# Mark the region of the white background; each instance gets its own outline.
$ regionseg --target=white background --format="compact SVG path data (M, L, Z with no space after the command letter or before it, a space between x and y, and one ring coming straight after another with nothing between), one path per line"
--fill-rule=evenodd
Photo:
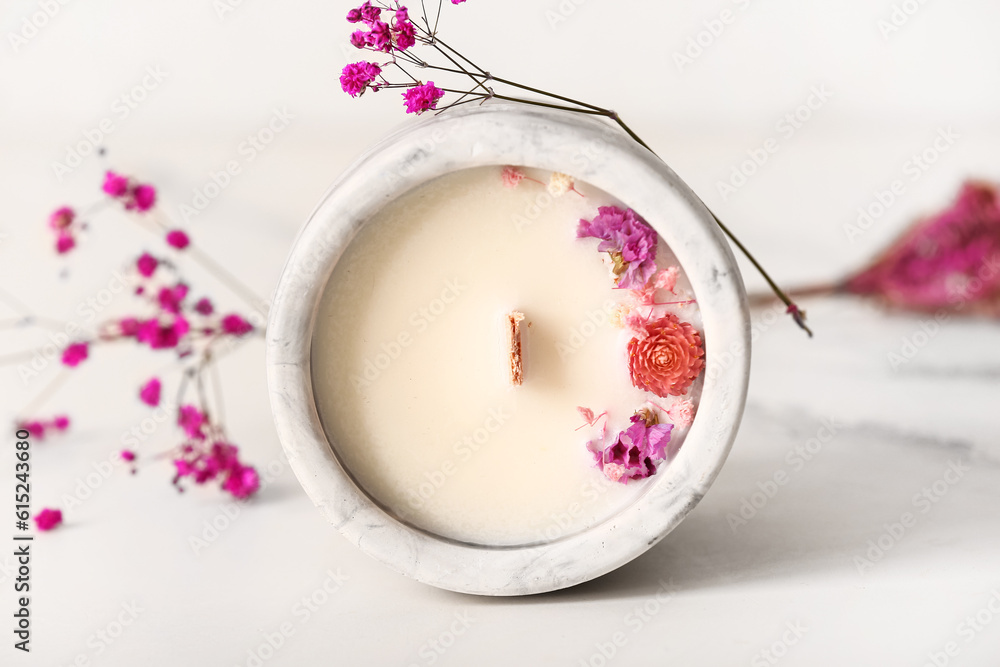
M614 574L567 592L518 600L479 599L445 593L402 579L356 552L321 520L286 467L269 418L261 341L251 342L223 363L229 429L252 462L279 471L275 480L205 549L195 552L188 541L219 516L221 497L203 489L177 497L167 464L149 465L134 478L121 468L93 486L87 476L121 448L121 436L150 415L134 398L135 386L153 372L168 372L169 359L126 349L101 349L38 411L71 413L73 434L36 444L33 497L38 506L66 506L66 497L88 496L67 512L67 526L35 542L33 654L17 655L3 623L0 663L22 665L246 665L267 635L289 621L296 631L265 665L602 664L600 651L620 630L627 639L607 664L770 664L760 652L783 638L787 622L809 627L802 639L782 650L781 664L922 664L954 640L958 654L948 664L988 665L1000 650L1000 616L968 637L960 624L987 606L1000 585L997 521L1000 350L995 323L949 321L903 366L893 370L886 358L921 330L921 320L846 300L807 304L818 337L809 342L786 321L760 328L746 420L730 460L709 497L663 544ZM913 16L886 37L878 25L892 16L894 1L818 3L766 0L711 2L470 0L444 9L442 36L496 74L614 108L718 211L785 284L829 280L860 264L916 217L945 206L965 178L1000 180L1000 4L981 1L907 3ZM210 2L67 1L26 43L11 43L39 10L39 3L5 0L0 20L0 283L39 316L87 324L80 305L112 282L112 269L157 240L113 212L99 217L70 257L55 258L45 217L58 205L96 202L103 169L113 167L157 184L161 211L175 216L228 160L241 160L242 171L205 210L183 224L202 247L265 298L270 294L295 233L331 182L367 146L403 121L402 102L391 90L353 101L339 90L339 70L356 55L346 48L348 2L245 0L229 12ZM727 519L805 443L834 417L837 436L744 526L733 531ZM56 375L54 366L25 381L9 366L0 375L4 414L13 420ZM105 118L114 119L105 159L91 154L61 179L53 168ZM717 185L770 136L780 148L737 192L723 199ZM859 573L855 560L906 510L920 518L873 567ZM844 228L895 179L906 179L906 189L866 233L851 238ZM948 128L959 137L916 181L904 176L904 164ZM295 118L251 163L239 145L267 124L276 108ZM833 95L789 138L775 126L819 85ZM912 498L944 475L952 460L972 468L923 515ZM688 65L679 68L675 59L725 9L735 18ZM112 106L142 81L149 67L166 76L125 119ZM321 588L330 570L349 579L307 618L296 604ZM46 343L46 332L35 329L3 333L3 355ZM185 275L234 309L240 304L196 267L184 264ZM428 647L434 638L447 643L456 613L468 613L472 625L442 654ZM10 556L0 556L4 624L13 608ZM174 444L177 432L165 425L142 446L154 452ZM13 459L4 458L0 496L11 504ZM124 603L143 609L119 636L115 624ZM101 316L127 311L132 301L122 295ZM671 584L669 602L654 597L663 580ZM745 269L752 290L762 283Z

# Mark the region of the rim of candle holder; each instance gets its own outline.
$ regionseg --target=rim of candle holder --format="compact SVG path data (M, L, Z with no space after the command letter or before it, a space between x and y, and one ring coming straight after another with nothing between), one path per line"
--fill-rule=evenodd
M309 497L346 538L371 556L407 576L444 589L483 595L525 595L561 589L604 575L641 555L669 533L700 501L724 464L741 420L749 378L750 328L746 294L734 255L705 205L667 165L616 128L584 115L522 105L493 104L458 108L401 129L371 148L336 181L298 235L276 288L267 330L266 354L269 390L278 435L293 470ZM467 544L426 532L396 519L360 489L338 458L320 421L313 394L311 355L315 317L325 287L337 261L365 222L396 197L439 176L466 168L508 164L563 172L606 191L643 216L670 247L690 281L703 321L706 366L699 407L683 445L675 458L648 481L647 490L621 512L588 529L541 544L496 547Z

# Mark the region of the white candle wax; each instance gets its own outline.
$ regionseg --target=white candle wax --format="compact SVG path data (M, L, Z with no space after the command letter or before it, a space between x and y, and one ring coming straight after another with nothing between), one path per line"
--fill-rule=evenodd
M510 545L546 542L607 520L629 505L651 480L612 483L595 466L585 444L601 430L585 426L576 406L609 413L607 442L628 425L629 417L649 400L668 408L677 398L660 398L631 386L624 347L632 334L609 323L614 306L627 300L626 290L617 290L595 239L575 239L577 220L596 216L598 206L622 204L609 195L578 181L573 190L555 198L541 185L525 179L513 189L502 186L500 166L454 172L410 191L381 210L358 234L336 266L323 295L315 325L312 352L313 383L318 413L340 459L365 491L391 513L426 531L459 541L490 545ZM505 316L513 310L523 312L524 382L512 388L506 359ZM702 329L696 305L670 307L680 318ZM656 263L662 268L677 263L661 239ZM676 300L692 298L682 270ZM673 451L683 442L685 430L675 427L670 445ZM685 396L697 403L701 380ZM530 176L547 182L549 174L525 169Z

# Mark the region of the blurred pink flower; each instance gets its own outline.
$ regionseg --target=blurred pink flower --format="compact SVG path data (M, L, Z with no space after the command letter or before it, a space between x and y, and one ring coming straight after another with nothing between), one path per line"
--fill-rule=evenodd
M59 509L53 509L45 508L34 517L34 521L39 531L49 531L55 528L61 524L63 520L62 514Z

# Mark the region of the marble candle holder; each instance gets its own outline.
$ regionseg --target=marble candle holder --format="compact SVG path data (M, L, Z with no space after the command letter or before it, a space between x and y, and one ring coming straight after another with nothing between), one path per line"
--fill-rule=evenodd
M587 116L520 105L465 106L417 123L387 138L358 160L331 188L297 238L277 288L267 331L267 365L269 389L278 434L291 466L308 495L337 529L361 550L399 572L423 582L454 591L485 595L526 595L569 587L612 571L649 549L672 530L703 497L724 463L741 420L749 374L749 317L742 279L729 246L705 206L666 165L613 126ZM672 249L689 279L701 313L706 351L704 383L696 417L676 458L653 477L637 500L613 517L586 530L543 543L497 547L460 543L405 524L371 499L342 464L321 423L312 390L311 350L317 307L332 270L358 230L378 210L403 193L443 174L472 167L509 164L567 173L609 193L640 213Z

